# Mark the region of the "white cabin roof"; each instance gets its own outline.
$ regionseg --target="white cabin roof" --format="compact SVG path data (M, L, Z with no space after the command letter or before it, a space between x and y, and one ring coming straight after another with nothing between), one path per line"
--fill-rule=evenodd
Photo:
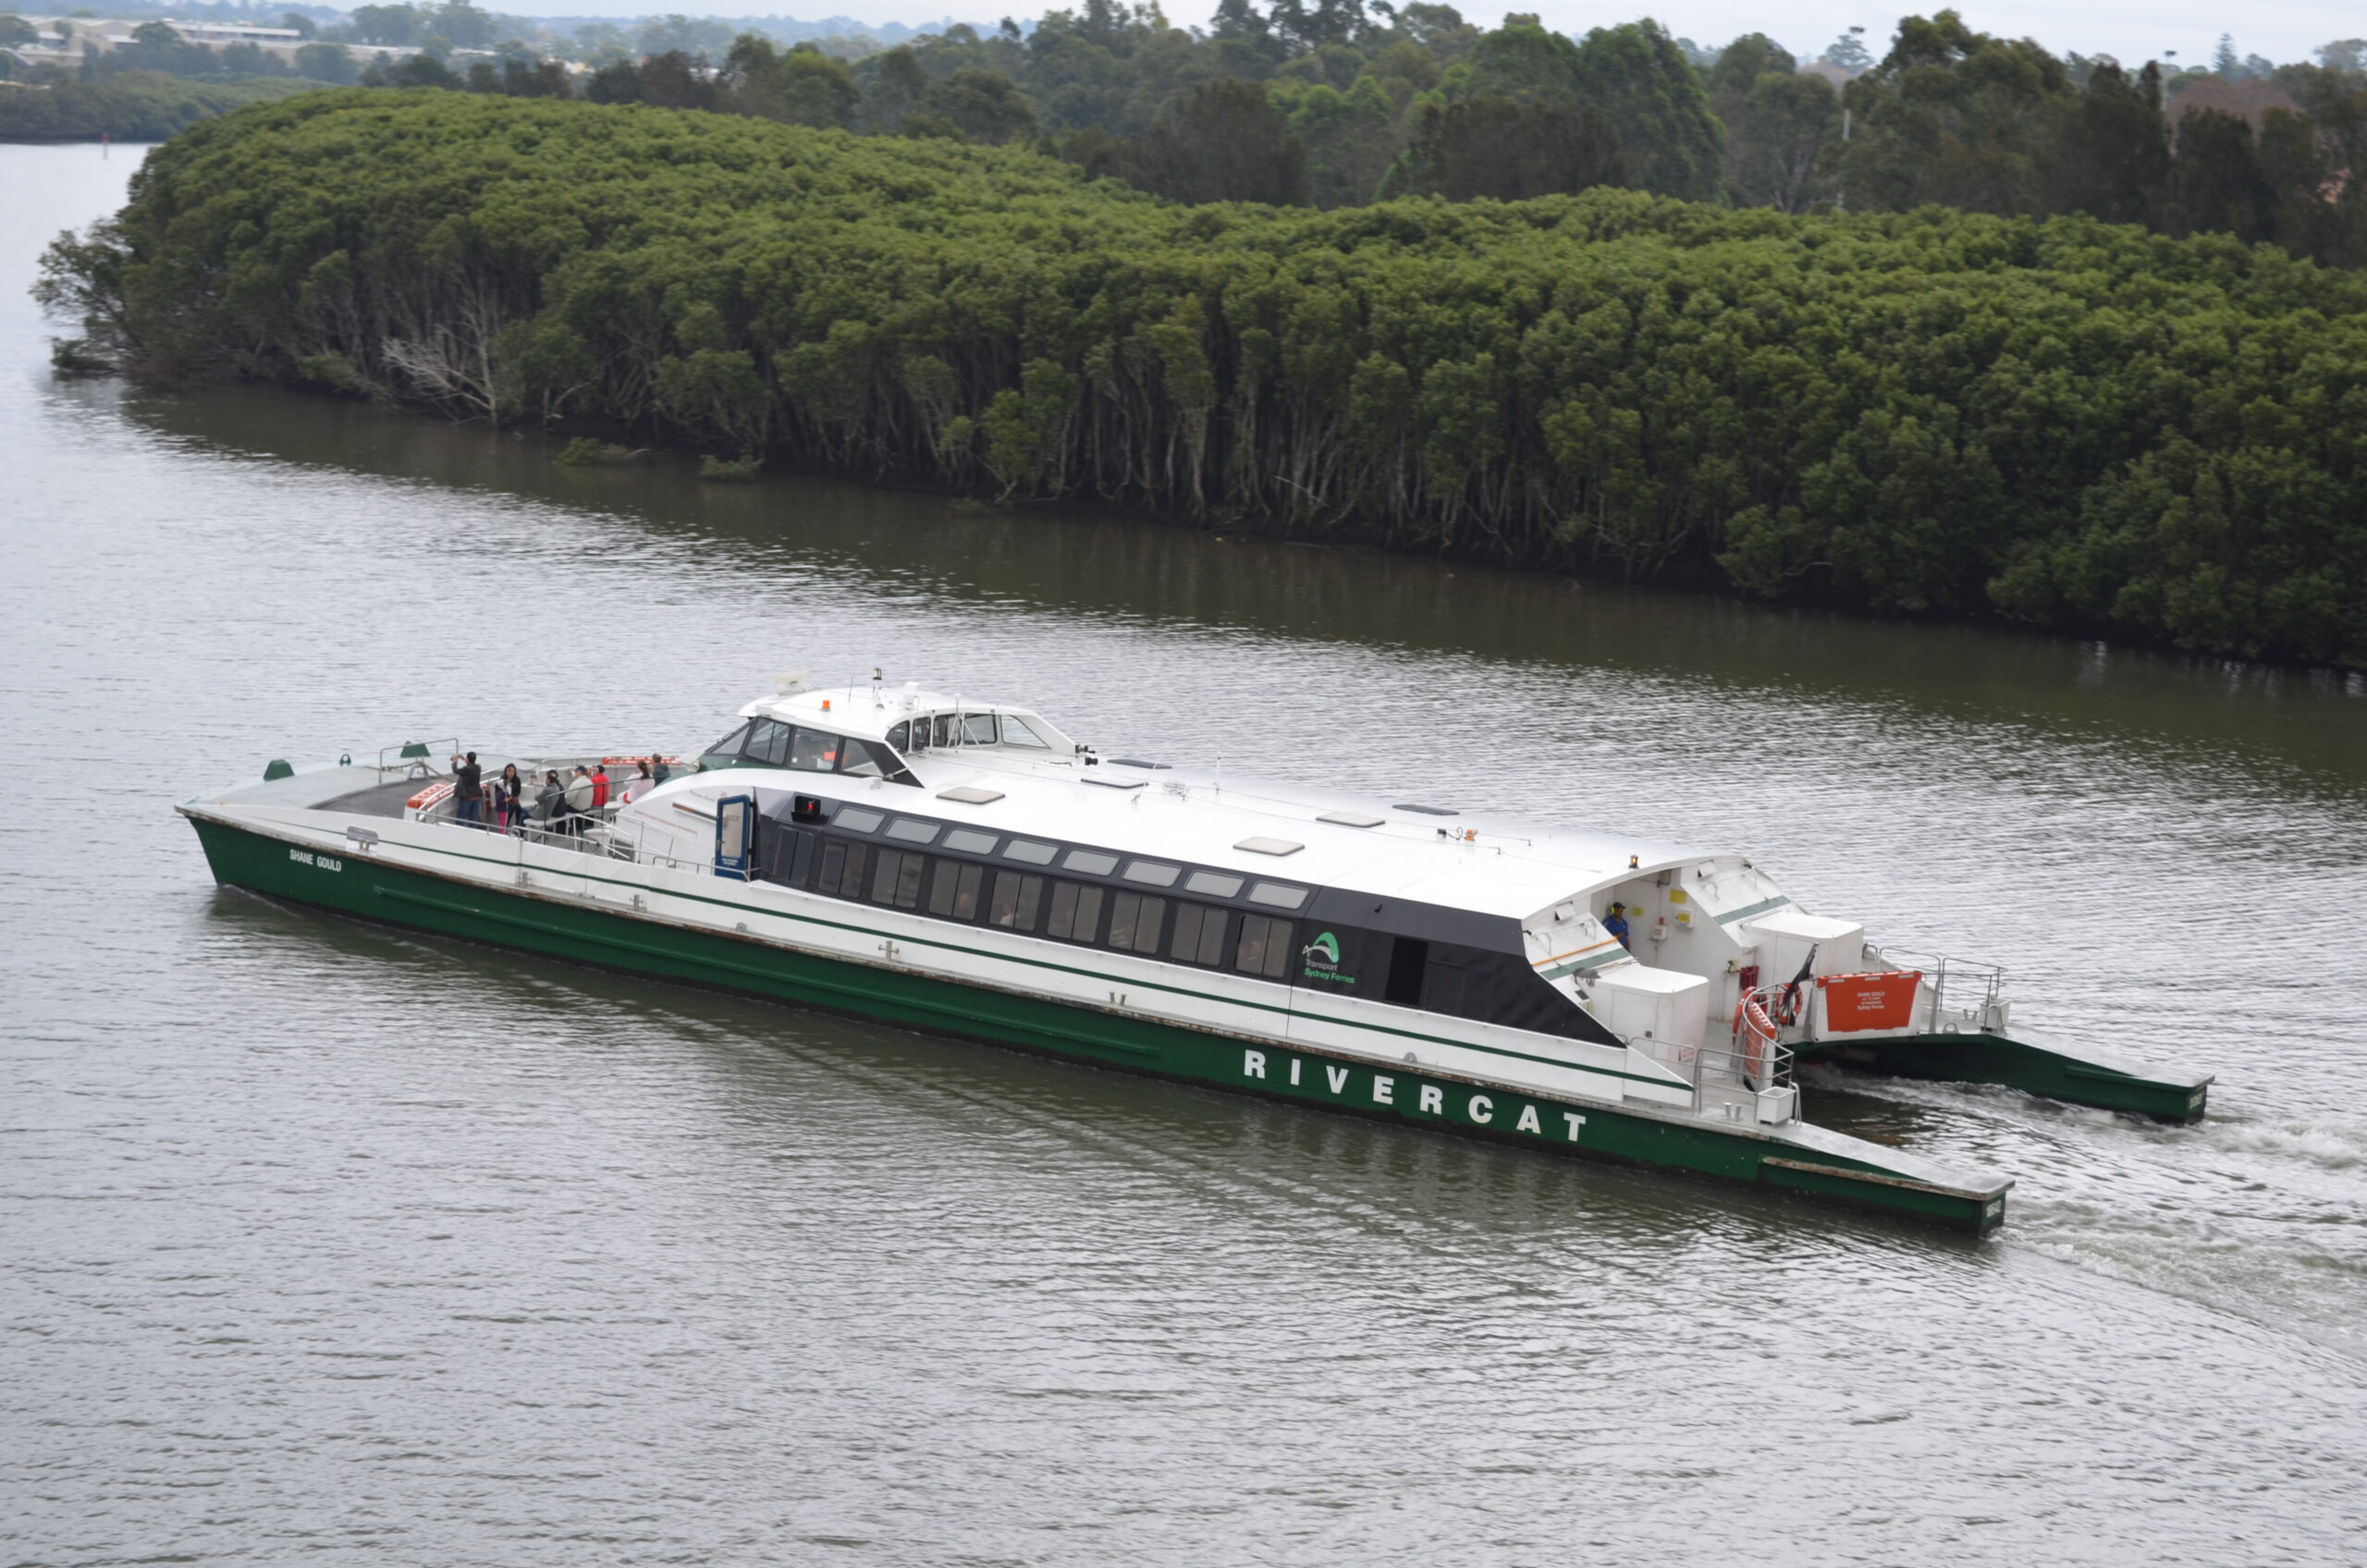
M840 775L743 766L672 780L662 794L691 788L707 796L752 787L794 791L1026 836L1101 846L1122 853L1219 867L1260 879L1409 900L1521 920L1646 875L1709 861L1739 865L1739 858L1625 834L1545 827L1478 812L1440 816L1410 813L1387 801L1184 766L1141 766L1091 755L1030 708L901 687L863 685L807 690L748 704L739 712L880 741L914 716L958 712L1020 715L1052 750L986 747L901 749L920 787ZM943 792L967 786L999 797L981 804L948 800ZM1253 839L1301 846L1280 854L1238 847ZM1328 814L1380 819L1377 827L1357 827L1319 820Z

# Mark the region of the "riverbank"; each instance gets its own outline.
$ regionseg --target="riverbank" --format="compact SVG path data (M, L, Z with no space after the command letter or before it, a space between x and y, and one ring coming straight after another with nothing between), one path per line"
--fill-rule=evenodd
M325 84L284 78L196 80L153 71L124 71L92 80L0 84L0 142L46 142L110 140L118 142L158 142L194 124L250 104L317 90Z
M1193 521L1895 615L1992 618L2234 656L2367 666L2367 463L2344 410L2367 399L2367 280L2212 238L2177 241L2077 219L2039 224L1937 213L1832 219L1732 212L1611 190L1518 203L1410 202L1337 213L1170 205L1022 152L819 131L672 111L439 93L341 92L254 109L199 128L158 153L138 199L97 241L53 252L50 291L142 376L246 375L423 404L464 418L563 424L714 454L1013 500L1083 498Z

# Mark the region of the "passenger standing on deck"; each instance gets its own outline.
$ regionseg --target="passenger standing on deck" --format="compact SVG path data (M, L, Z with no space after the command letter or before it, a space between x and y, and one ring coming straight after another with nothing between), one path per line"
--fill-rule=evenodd
M635 777L628 782L621 792L620 799L624 803L631 803L643 799L656 787L656 781L653 776L650 764L644 762L638 764Z
M496 811L497 825L504 832L519 832L522 830L524 786L521 776L515 763L506 764L495 788Z
M1610 913L1603 923L1605 930L1625 948L1629 946L1630 926L1624 914L1625 905L1615 901L1610 907Z
M464 760L456 758L454 771L458 824L483 827L484 791L475 753L469 752Z
M656 753L652 753L646 765L651 773L656 784L664 784L670 776L670 770L662 757Z
M591 768L593 787L592 809L596 814L607 805L611 783L607 769L607 766L605 762Z

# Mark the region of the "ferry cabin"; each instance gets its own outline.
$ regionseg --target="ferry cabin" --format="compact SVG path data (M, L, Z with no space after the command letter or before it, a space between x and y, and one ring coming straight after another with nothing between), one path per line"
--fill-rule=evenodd
M958 947L967 962L1000 957L1067 970L1106 987L1162 989L1208 1026L1513 1076L1570 1092L1693 1106L1704 1072L1750 1095L1749 1121L1784 1121L1792 1112L1790 1087L1713 1071L1731 1051L1724 1021L1739 996L1762 924L1790 904L1748 862L1623 837L1501 823L1447 803L1363 802L1147 759L1096 756L1033 709L961 702L907 687L809 692L752 704L700 759L705 771L619 813L613 831L638 857L702 864L722 832L722 865L751 883L904 914L908 939ZM1604 928L1612 903L1625 903L1643 963ZM1821 964L1860 956L1830 943Z

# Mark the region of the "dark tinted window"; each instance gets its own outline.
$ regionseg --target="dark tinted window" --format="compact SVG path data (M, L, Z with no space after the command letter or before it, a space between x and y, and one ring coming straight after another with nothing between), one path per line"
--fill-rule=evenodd
M759 876L766 880L785 885L796 886L807 867L804 849L813 836L767 818L761 818L758 824Z
M1053 886L1046 934L1058 937L1091 943L1098 937L1103 892L1099 888L1060 882Z
M1284 975L1290 956L1292 930L1290 922L1256 915L1244 915L1241 921L1240 933L1235 949L1234 966L1239 972L1278 979Z
M1117 949L1147 953L1157 952L1165 900L1129 892L1119 892L1113 899L1108 945Z
M1428 949L1418 1003L1428 1011L1477 1018L1484 1017L1484 1011L1474 1010L1468 1003L1478 998L1466 997L1470 950L1442 944L1422 944ZM1392 954L1392 975L1396 964Z
M760 718L753 722L743 748L743 756L769 766L783 766L789 757L791 739L795 732L791 727L768 718Z
M950 861L938 861L935 866L930 886L928 909L932 914L965 921L975 919L980 891L985 873L983 867Z
M840 736L810 729L799 728L789 749L787 766L799 770L828 772L836 770L843 741Z
M1391 1003L1410 1006L1421 1006L1424 974L1429 959L1429 945L1427 941L1401 937L1394 938L1386 977L1384 999Z
M1181 904L1177 907L1170 952L1175 959L1211 967L1223 963L1225 925L1228 918L1224 911L1192 904Z
M1057 845L1014 839L1003 851L1004 857L1030 864L1049 864L1058 852Z
M707 748L703 755L738 756L742 752L751 726L743 723L724 738Z
M1024 931L1034 931L1045 878L1009 871L997 871L988 909L988 923L994 925Z
M870 851L868 846L832 840L826 843L822 851L816 883L817 890L830 896L856 899L862 898L865 870Z
M926 858L914 851L878 851L870 884L870 900L876 903L906 909L917 908Z

